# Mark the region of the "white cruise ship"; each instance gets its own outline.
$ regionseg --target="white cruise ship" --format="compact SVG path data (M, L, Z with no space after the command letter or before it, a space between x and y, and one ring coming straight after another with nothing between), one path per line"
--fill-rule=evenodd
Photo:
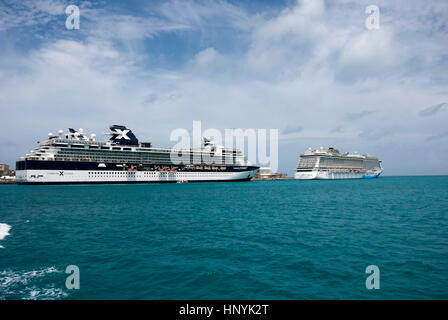
M132 131L121 125L111 125L109 134L111 139L104 141L97 141L95 134L87 136L82 129L76 131L70 127L68 134L59 129L58 135L49 134L48 139L16 162L16 183L24 184L123 183L179 182L230 181L246 181L251 180L259 168L250 164L239 150L232 150L216 145L212 141L205 139L203 145L199 148L192 148L185 150L178 150L155 148L148 142L139 142ZM174 152L186 155L180 163L174 164L170 155Z
M301 155L295 174L295 179L307 180L314 179L349 179L372 178L378 177L382 172L381 161L377 158L367 154L347 153L341 154L337 149L331 148L325 149L323 147L313 150L311 148Z

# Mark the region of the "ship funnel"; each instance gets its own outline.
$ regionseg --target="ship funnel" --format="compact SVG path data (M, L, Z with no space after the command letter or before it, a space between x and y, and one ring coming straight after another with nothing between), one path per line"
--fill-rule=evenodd
M111 136L110 140L117 144L124 145L139 145L138 140L131 130L122 125L111 125L110 128L111 132L109 133Z

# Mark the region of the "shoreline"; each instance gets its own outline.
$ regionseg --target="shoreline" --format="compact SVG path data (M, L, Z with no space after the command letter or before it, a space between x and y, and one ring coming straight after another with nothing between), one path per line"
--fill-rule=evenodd
M16 182L15 181L1 180L0 179L0 184L16 184Z

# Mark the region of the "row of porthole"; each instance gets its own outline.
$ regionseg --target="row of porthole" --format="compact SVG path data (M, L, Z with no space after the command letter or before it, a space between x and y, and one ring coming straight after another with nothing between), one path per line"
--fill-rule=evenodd
M89 174L106 174L110 175L110 174L114 175L118 175L121 174L119 175L129 174L133 174L136 172L118 172L107 171L103 172L89 172Z
M109 176L126 175L131 175L131 173L130 173L122 174L103 173L90 173L89 171L89 175L105 175ZM198 175L214 175L214 173L192 173L188 174L178 173L176 175L188 176L193 174ZM149 173L144 173L144 175L149 175ZM165 174L167 173L161 172L161 174ZM151 173L151 175L155 175L155 173ZM132 173L133 174L135 174L136 173Z
M97 175L102 175L102 176L106 175L109 177L113 177L119 175L119 176L135 174L135 172L88 172L89 176L92 175L96 176ZM213 175L216 173L200 173L196 172L194 173L185 174L181 173L176 173L177 175L184 176L191 176L191 174L194 174L198 176L200 175L205 176ZM142 173L145 175L154 175L157 173L153 172L149 173L147 172ZM168 172L160 172L158 173L165 174L170 173Z

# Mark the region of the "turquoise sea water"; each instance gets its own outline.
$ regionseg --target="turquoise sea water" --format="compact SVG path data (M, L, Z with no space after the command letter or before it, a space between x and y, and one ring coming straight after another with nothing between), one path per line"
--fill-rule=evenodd
M383 299L448 298L448 176L438 177L383 177L371 180L301 181L127 185L25 186L0 185L0 223L4 226L0 249L0 299ZM65 285L65 267L76 264L80 270L80 290L68 290ZM366 290L367 265L377 265L380 270L380 290Z

